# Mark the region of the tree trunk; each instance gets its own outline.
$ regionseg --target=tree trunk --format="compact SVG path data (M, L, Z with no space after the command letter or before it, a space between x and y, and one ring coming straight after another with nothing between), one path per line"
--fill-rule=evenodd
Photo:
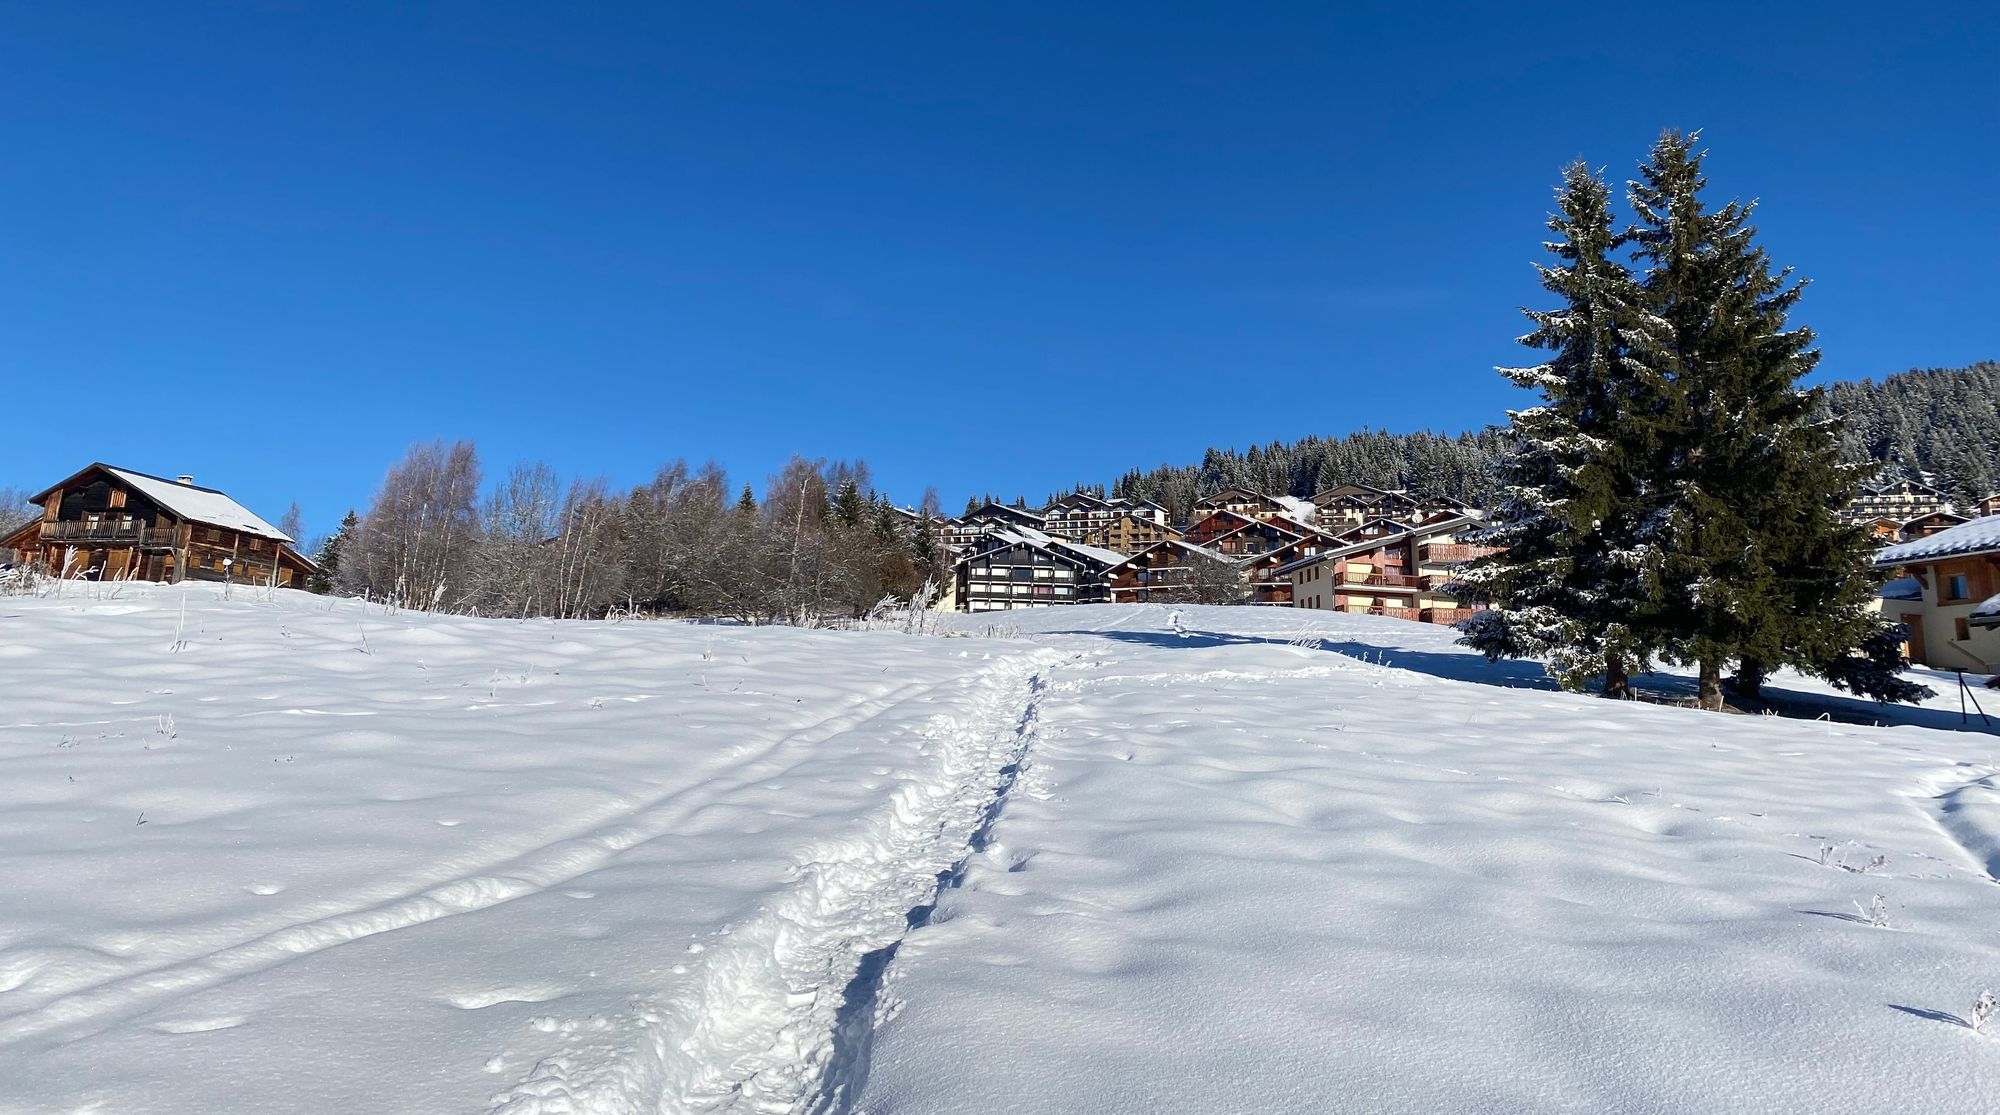
M1750 659L1741 662L1732 683L1741 698L1754 701L1761 700L1761 685L1768 672L1763 663Z
M1616 653L1607 651L1605 658L1605 669L1602 696L1613 699L1626 699L1630 697L1629 677L1622 657Z
M1723 707L1720 663L1710 659L1703 659L1699 664L1699 705L1703 710L1720 711Z

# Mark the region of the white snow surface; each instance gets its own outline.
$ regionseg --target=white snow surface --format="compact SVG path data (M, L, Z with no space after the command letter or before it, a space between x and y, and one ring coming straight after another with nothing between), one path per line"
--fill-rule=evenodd
M1825 721L1715 715L1555 692L1530 664L1485 665L1440 628L1363 616L1243 608L1086 605L1007 615L1019 638L429 617L281 591L223 596L220 586L65 586L62 598L0 598L0 1112L464 1112L515 1115L630 1112L1988 1111L2000 1079L2000 1046L1963 1023L1981 989L2000 986L2000 774L1992 733L1961 729L1955 695L1888 712L1781 674L1772 685L1834 715ZM958 621L967 632L1003 630L985 614Z
M223 493L182 484L119 468L104 466L111 472L152 501L185 520L227 528L290 543L294 540Z

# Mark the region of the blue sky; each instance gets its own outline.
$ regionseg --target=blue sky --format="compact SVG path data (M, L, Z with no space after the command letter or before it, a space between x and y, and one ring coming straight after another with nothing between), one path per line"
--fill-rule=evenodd
M756 482L790 455L867 458L885 489L907 501L934 483L950 509L974 491L1030 495L1232 445L1357 429L1478 428L1524 400L1489 369L1521 361L1519 305L1541 301L1531 271L1558 168L1580 154L1623 179L1662 126L1705 128L1717 193L1759 197L1765 244L1815 282L1799 316L1822 333L1826 375L1846 378L1995 357L2000 18L1976 5L1816 5L1811 15L1764 14L1762 5L1655 7L1652 23L1605 6L1271 5L432 5L0 4L0 380L14 414L0 481L39 487L96 458L219 485L273 517L294 497L324 530L416 439L475 438L490 476L524 458L627 485L673 457L716 461Z

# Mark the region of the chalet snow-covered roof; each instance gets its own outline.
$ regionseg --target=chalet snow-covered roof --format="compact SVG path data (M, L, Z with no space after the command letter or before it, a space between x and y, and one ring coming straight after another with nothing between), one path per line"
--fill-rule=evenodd
M1314 494L1312 500L1317 505L1323 505L1323 501L1367 494L1379 495L1393 494L1396 490L1376 488L1370 485L1354 483L1347 483L1324 489Z
M1008 527L996 529L987 534L985 548L977 553L967 555L962 561L999 549L1022 545L1057 553L1066 553L1073 558L1080 558L1099 565L1108 566L1122 562L1128 556L1119 552L1059 538L1029 527Z
M1974 608L1969 621L1973 626L1986 627L2000 627L2000 594L1996 594Z
M1058 509L1079 508L1102 509L1112 504L1087 492L1075 492L1050 501L1043 510L1045 515Z
M1208 548L1189 543L1179 539L1166 539L1147 545L1131 555L1120 555L1122 560L1105 571L1108 572L1120 565L1129 563L1158 549L1174 549L1228 564L1239 564L1246 560L1238 556L1227 554Z
M220 491L151 475L98 462L33 497L35 502L43 502L57 490L93 471L101 471L180 519L290 543L294 540Z
M961 523L968 523L999 518L1010 518L1026 523L1039 523L1045 521L1045 517L1040 512L993 502L989 502L962 516Z
M1885 567L1957 556L2000 552L2000 513L1965 522L1920 539L1886 547L1879 551L1874 559L1876 567Z
M1055 548L1064 549L1086 557L1093 561L1109 566L1121 562L1126 556L1122 552L1061 538L1051 538L1050 545Z
M1222 490L1196 500L1195 506L1219 506L1225 501L1238 503L1255 502L1273 506L1283 506L1278 499L1264 492L1244 486L1234 486ZM1249 497L1248 499L1226 500L1230 496Z

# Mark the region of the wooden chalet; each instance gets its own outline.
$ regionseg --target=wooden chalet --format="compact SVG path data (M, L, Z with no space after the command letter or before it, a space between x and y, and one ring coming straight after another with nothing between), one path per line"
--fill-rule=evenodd
M1170 538L1145 547L1104 571L1107 599L1113 603L1210 603L1233 602L1246 595L1240 563L1226 554Z
M1285 503L1266 493L1247 488L1238 487L1224 490L1197 500L1191 509L1190 522L1198 521L1216 512L1228 512L1255 519L1288 514L1291 510Z
M1407 522L1417 522L1440 514L1455 515L1475 514L1475 509L1456 500L1422 496L1404 489L1382 489L1360 484L1345 484L1321 491L1311 498L1319 511L1314 521L1329 531L1338 523L1360 523L1371 519L1384 518Z
M1901 525L1899 535L1900 540L1909 541L1930 536L1965 522L1970 521L1971 517L1947 511L1937 511L1908 520Z
M1907 655L1912 662L1937 668L2000 674L2000 514L1976 519L1883 549L1874 560L1876 567L1913 581L1904 591L1886 595L1883 606L1885 615L1908 626Z
M1981 500L1976 506L1977 516L1982 517L2000 514L2000 493L1994 493Z
M191 476L171 480L96 462L30 498L43 514L0 539L0 551L12 551L15 561L36 565L55 576L95 579L131 579L180 582L188 579L300 587L316 566L296 550L295 541L220 491L195 485Z
M1216 531L1212 528L1227 525L1213 521L1222 516L1213 516L1203 522L1207 529L1199 536L1191 529L1189 538L1202 537L1201 544L1230 556L1245 556L1271 553L1318 536L1311 528L1284 517L1246 521L1229 529Z
M1893 544L1902 540L1903 532L1903 524L1900 520L1886 516L1877 516L1859 524L1865 528L1872 539L1881 544Z

